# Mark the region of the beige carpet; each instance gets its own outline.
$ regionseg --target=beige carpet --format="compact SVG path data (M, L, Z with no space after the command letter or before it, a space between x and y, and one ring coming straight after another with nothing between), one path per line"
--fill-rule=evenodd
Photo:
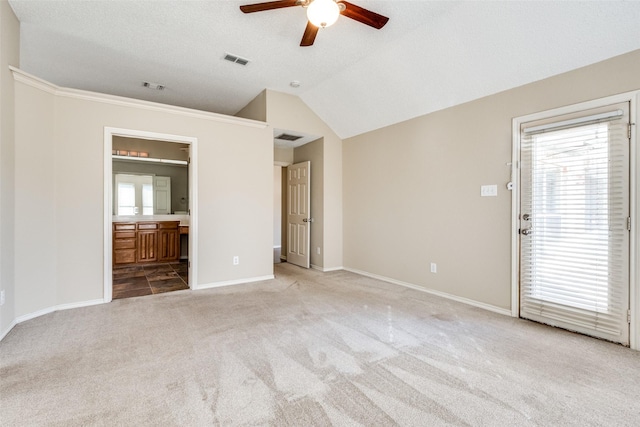
M503 426L637 426L640 422L640 353L627 348L529 322L503 316L346 272L319 273L283 263L276 266L276 280L205 291L186 291L114 301L110 304L57 312L20 324L0 344L0 426L46 425L69 426L92 425L172 426L241 425L435 426L440 425Z

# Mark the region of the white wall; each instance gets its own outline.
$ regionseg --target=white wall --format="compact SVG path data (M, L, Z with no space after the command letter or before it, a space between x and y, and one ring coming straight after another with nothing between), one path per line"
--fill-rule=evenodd
M0 339L9 331L15 318L15 302L16 296L14 263L15 259L13 247L15 239L14 230L15 204L14 199L15 194L14 183L15 178L14 153L15 146L14 141L14 91L13 78L9 69L8 65L19 66L19 23L7 1L0 0L0 290L5 291L6 300L4 305L0 306Z
M32 79L22 73L16 73L16 172L16 210L21 214L16 217L16 318L55 306L99 300L103 295L103 249L104 127L112 127L194 137L198 139L198 285L212 285L272 275L273 211L273 160L272 129L263 123L132 100L58 88ZM232 266L233 256L240 256L240 265Z

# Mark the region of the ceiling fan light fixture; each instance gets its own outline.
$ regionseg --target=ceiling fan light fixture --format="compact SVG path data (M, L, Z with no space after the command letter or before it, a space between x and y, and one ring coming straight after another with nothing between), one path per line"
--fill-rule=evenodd
M307 8L307 17L310 22L317 27L322 28L330 26L336 22L340 14L340 8L335 0L313 0Z

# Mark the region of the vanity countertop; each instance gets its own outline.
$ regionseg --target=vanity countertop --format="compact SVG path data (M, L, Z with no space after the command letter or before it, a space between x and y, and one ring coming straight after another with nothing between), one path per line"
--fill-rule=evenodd
M134 222L157 221L180 221L179 225L184 226L189 226L190 222L190 215L136 215L134 216L112 216L112 222Z

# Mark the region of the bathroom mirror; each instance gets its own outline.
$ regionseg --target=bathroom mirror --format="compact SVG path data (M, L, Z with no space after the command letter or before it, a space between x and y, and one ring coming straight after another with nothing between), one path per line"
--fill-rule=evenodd
M188 170L189 146L185 144L120 137L114 137L112 150L113 194L113 216L148 216L153 215L188 214L189 205L188 201L189 187Z

